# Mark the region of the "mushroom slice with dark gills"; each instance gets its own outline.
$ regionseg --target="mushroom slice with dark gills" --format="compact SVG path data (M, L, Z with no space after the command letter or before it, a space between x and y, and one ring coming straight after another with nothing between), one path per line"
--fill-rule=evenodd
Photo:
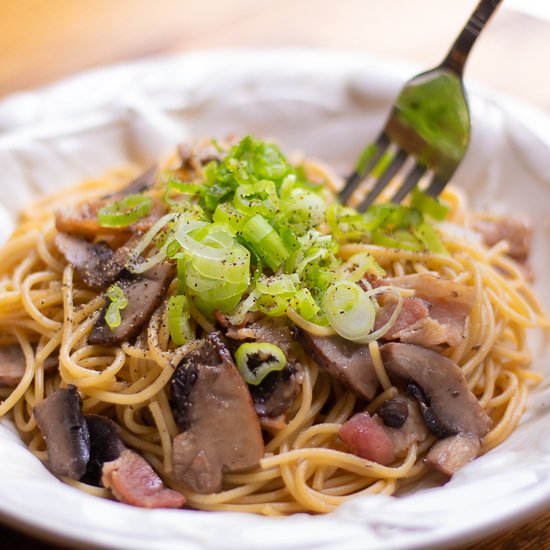
M199 348L187 355L178 366L171 379L172 401L177 423L184 431L173 439L173 461L175 478L197 493L207 494L218 492L222 487L222 473L254 467L264 455L264 445L259 420L249 391L246 384L238 372L229 352L217 333L211 333Z
M81 402L78 392L74 386L70 386L66 389L59 389L34 407L33 411L39 428L46 442L50 467L54 474L61 476L65 476L75 479L80 479L85 473L90 454L90 444L88 428L81 410Z
M121 319L119 326L111 328L106 322L105 315L108 305L105 306L88 337L88 344L97 344L109 346L118 345L125 341L131 340L139 334L163 299L174 276L174 266L167 262L163 262L140 275L135 276L130 274L121 276L116 282L122 290L128 302L127 306L120 311Z
M226 322L221 323L225 330L225 336L231 340L260 342L269 343L277 346L282 349L286 357L293 360L293 349L294 344L290 328L277 318L264 317L258 320L242 326L236 326ZM223 319L220 315L217 315L218 320Z
M104 464L115 460L119 457L126 448L121 439L115 422L103 416L97 415L85 415L84 418L88 429L90 441L90 454L87 466L86 471L79 481L96 486L101 486L102 469Z
M287 362L286 356L279 346L265 342L242 343L234 353L239 373L249 385L249 389L252 395L258 415L262 417L276 417L284 413L291 404L300 390L301 378L295 367Z
M468 387L463 373L455 363L436 352L419 346L397 343L388 343L381 347L381 353L387 373L396 383L406 386L411 394L417 399L426 425L435 436L445 441L458 436L471 438L471 441L477 441L477 447L474 456L464 452L464 457L469 457L464 463L453 466L454 471L476 456L480 445L480 441L490 430L491 420L483 410L475 397ZM444 465L439 468L437 460L428 462L440 470L445 471ZM472 444L467 447L473 449Z
M159 170L157 165L153 165L117 192L107 195L102 198L115 199L119 199L132 194L141 193L151 188L156 182Z
M368 345L355 343L347 340L340 336L317 336L297 327L294 332L295 337L302 346L304 350L320 367L324 368L335 378L347 388L360 398L370 400L374 398L379 384L372 362Z
M136 244L132 238L127 244L114 250L104 241L93 243L81 237L71 235L64 233L58 233L55 238L55 244L59 252L63 254L68 263L73 266L84 284L88 287L95 290L103 289L115 280L124 268L131 249L131 244Z
M384 425L394 428L401 428L407 420L409 415L409 409L407 400L401 396L397 395L397 396L384 402L376 411L378 416L382 418Z
M284 413L290 406L300 391L301 381L299 373L295 367L288 362L285 367L279 371L272 371L256 386L249 386L250 392L252 396L257 414L262 417L269 417L274 418Z

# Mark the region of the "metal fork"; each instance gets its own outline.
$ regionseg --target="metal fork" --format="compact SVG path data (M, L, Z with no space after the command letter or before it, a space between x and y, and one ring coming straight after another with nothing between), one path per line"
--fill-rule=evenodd
M434 197L438 196L450 179L461 161L467 149L470 136L470 115L462 78L464 66L471 48L485 25L502 0L481 0L441 64L426 72L421 73L408 81L397 98L385 126L375 141L363 150L359 157L354 172L347 178L345 187L340 194L340 202L349 202L355 191L362 195L364 189L367 194L357 208L363 212L380 194L399 172L403 172L402 184L391 198L391 202L401 202L423 177L428 180L425 192Z

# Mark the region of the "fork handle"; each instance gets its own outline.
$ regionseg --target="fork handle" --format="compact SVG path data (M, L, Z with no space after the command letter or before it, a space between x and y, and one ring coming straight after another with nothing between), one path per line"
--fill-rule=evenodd
M460 76L462 73L469 53L475 41L483 28L493 13L498 7L503 0L481 0L470 17L467 23L457 38L440 67L448 68Z

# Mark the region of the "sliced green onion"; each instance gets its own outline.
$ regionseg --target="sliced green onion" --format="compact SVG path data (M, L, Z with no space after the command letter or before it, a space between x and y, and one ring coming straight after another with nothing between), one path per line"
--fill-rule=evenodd
M424 245L431 253L436 254L448 255L449 254L441 239L439 234L433 226L425 222L423 222L413 230L414 234Z
M371 255L366 252L358 252L346 260L337 270L337 276L343 279L353 282L357 282L363 278L366 274L370 274L383 277L387 274Z
M233 245L222 259L212 259L198 255L192 256L192 262L193 266L199 274L205 277L218 280L222 282L235 283L243 283L247 285L250 283L250 253L246 248L235 241Z
M235 325L239 325L244 322L245 316L247 313L253 309L260 294L253 290L245 299L241 301L231 314L227 316L229 322Z
M226 224L230 227L234 234L237 233L248 218L247 216L235 208L232 203L226 202L218 204L212 218L214 222Z
M181 203L170 198L171 191L175 191L181 194L186 195L195 195L199 193L203 188L203 186L197 184L184 182L180 181L181 180L170 179L167 183L162 199L165 204L173 208L177 208Z
M290 299L290 305L303 319L309 320L317 314L320 309L308 288L304 288L298 290L294 296Z
M443 221L449 212L449 207L441 202L441 201L428 195L417 188L415 188L412 193L410 205L414 208L438 221Z
M272 181L264 180L253 184L239 185L236 190L233 200L233 204L236 209L248 215L260 214L269 217L275 214L279 209L279 199L277 195L275 186Z
M241 232L242 237L247 241L253 244L258 245L266 237L275 231L273 228L265 218L260 215L255 215L247 220L243 226Z
M282 202L281 207L281 218L284 222L296 227L303 225L305 229L321 224L325 220L326 203L320 195L302 188L293 188L289 197Z
M123 290L120 286L115 284L110 286L106 293L107 297L110 301L105 314L105 321L110 328L115 328L121 325L121 316L120 311L124 309L128 306L128 300Z
M351 208L343 206L337 203L333 203L326 208L326 221L333 235L339 239L352 240L358 239L370 229L364 224L364 216Z
M349 340L359 342L371 332L374 325L376 312L375 307L371 300L356 283L345 281L339 281L330 285L323 297L323 308L331 325L337 333Z
M107 227L124 227L129 225L146 216L150 211L152 207L152 202L151 198L142 194L133 194L125 197L113 203L101 208L98 213L98 222L100 226Z
M260 215L256 214L244 223L241 230L241 234L244 240L250 243L254 246L255 251L268 266L274 271L279 268L282 263L287 260L290 254L280 237L267 220Z
M401 311L403 303L403 298L396 288L388 285L377 287L378 288L371 289L364 294L370 298L377 294L380 294L386 292L393 292L397 297L397 301L396 306L387 322L381 327L360 340L359 343L368 343L384 336L392 327Z
M292 230L288 225L283 225L279 230L279 234L283 243L287 249L291 253L295 252L301 248L300 242Z
M202 186L197 184L185 182L178 180L174 179L170 179L167 184L167 188L173 189L183 194L192 194L190 195L196 194L202 190Z
M399 249L413 251L421 251L423 248L422 243L411 233L407 231L396 231L387 233L382 230L378 229L372 232L372 240L373 244L387 248Z
M169 259L170 258L174 257L181 249L181 248L178 242L174 239L166 243L166 255Z
M145 234L133 250L129 254L126 264L127 269L133 273L140 273L148 269L149 267L142 269L143 264L140 264L140 256L153 241L164 227L178 217L178 213L170 213L163 216L156 221ZM162 257L157 261L160 261L164 258Z
M185 259L183 256L176 259L177 274L178 286L178 292L182 294L185 292Z
M270 372L283 370L287 362L283 350L274 344L266 343L245 343L240 345L235 354L236 365L241 375L246 382L251 385L259 385Z
M188 298L184 294L170 297L167 308L167 319L171 338L176 345L180 346L193 339L194 336L189 323L190 315L190 307Z
M280 317L286 313L289 303L289 299L290 298L278 295L266 295L268 294L259 296L253 309L272 317Z
M247 287L227 284L217 290L201 292L193 297L195 304L200 311L206 315L211 316L215 310L227 314L234 310L241 300L243 294Z
M265 276L260 276L256 282L256 288L261 294L278 295L288 295L293 296L296 292L296 286L299 282L299 278L297 274L282 274L269 277Z

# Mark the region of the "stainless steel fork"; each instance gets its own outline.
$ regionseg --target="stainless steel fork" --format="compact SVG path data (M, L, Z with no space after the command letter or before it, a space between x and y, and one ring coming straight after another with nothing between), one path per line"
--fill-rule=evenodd
M462 78L464 66L471 48L485 25L502 0L481 0L441 64L426 72L421 73L408 81L397 98L385 126L375 141L364 149L360 155L354 171L347 179L346 184L340 195L340 202L349 202L356 190L359 195L367 194L363 200L359 199L358 209L363 212L379 195L398 173L404 172L401 185L391 198L392 202L400 202L423 178L428 180L425 191L432 196L438 196L455 171L467 150L470 134L470 115Z

